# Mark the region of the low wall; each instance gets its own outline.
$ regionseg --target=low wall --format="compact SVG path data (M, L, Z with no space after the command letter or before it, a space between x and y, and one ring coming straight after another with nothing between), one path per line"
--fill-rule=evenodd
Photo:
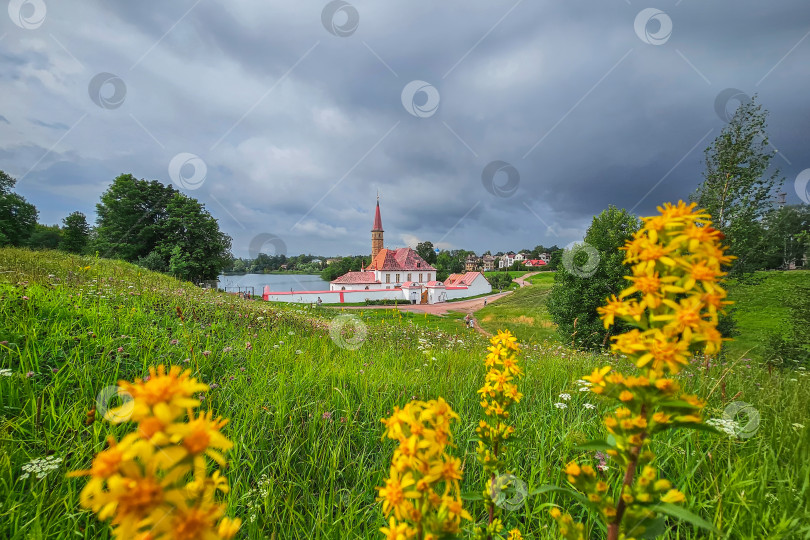
M279 302L300 303L316 303L319 296L324 304L353 303L361 303L367 300L381 300L386 299L406 301L404 293L401 289L372 289L374 290L316 291L270 292L263 295L264 300Z

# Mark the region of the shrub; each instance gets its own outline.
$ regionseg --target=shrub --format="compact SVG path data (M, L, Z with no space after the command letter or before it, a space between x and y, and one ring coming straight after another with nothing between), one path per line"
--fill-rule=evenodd
M548 310L557 327L562 340L576 347L594 349L607 346L610 335L621 332L629 328L622 322L611 328L604 328L598 318L596 310L607 295L615 295L625 288L628 271L623 265L620 249L639 228L639 219L626 211L612 206L594 218L584 238L584 244L576 246L563 255L562 262L557 267L554 284L548 296Z

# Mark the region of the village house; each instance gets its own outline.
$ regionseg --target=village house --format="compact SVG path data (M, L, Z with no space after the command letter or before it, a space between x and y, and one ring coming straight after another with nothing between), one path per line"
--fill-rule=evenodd
M465 271L471 272L480 269L482 261L482 259L478 257L474 254L471 254L466 257L465 262Z

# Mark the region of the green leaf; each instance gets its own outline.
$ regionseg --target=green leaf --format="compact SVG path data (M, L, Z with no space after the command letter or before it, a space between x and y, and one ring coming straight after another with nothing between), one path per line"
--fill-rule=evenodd
M696 410L701 408L682 400L670 400L668 401L663 401L658 404L662 407L668 407L680 409L691 409Z
M472 501L476 501L483 500L483 495L479 492L467 492L461 494L461 498L464 500Z
M721 533L709 522L682 507L669 503L659 503L659 504L651 506L650 509L687 522L697 527L699 527L712 532L715 534L720 535Z
M607 441L603 440L591 440L575 447L575 450L607 450L613 448Z
M681 428L692 429L699 431L703 431L714 434L721 434L721 432L712 426L704 423L688 422L675 422L662 427L662 431L668 429L677 429Z
M549 484L546 484L534 490L528 494L529 497L550 492L558 492L566 494L577 500L584 507L592 511L598 516L595 521L601 530L606 531L606 526L603 522L597 507L592 503L582 494L572 489Z

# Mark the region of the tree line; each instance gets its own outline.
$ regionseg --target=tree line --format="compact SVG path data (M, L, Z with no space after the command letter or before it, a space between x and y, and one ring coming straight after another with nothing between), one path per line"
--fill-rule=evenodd
M96 207L97 215L95 227L91 227L81 212L73 212L63 219L62 225L44 225L37 222L38 212L35 206L13 191L16 181L5 172L0 171L0 246L10 245L40 249L57 249L78 254L96 253L102 257L119 259L134 263L148 269L168 273L182 279L194 281L215 279L223 268L231 264L231 238L220 230L217 220L206 210L203 204L168 185L156 181L138 180L130 174L119 175L102 195Z

